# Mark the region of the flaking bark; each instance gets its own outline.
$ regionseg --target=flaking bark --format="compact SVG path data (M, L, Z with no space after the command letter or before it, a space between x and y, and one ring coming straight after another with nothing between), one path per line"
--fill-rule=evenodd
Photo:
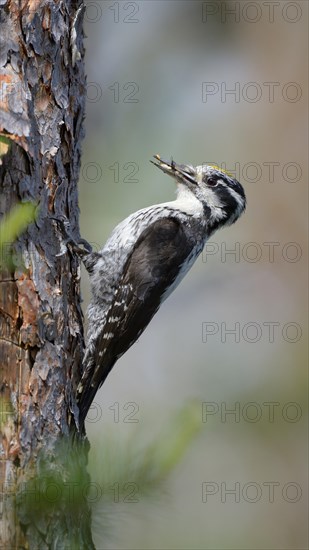
M0 548L92 548L89 511L85 499L76 498L76 492L70 491L64 495L64 488L86 484L87 447L85 443L76 453L70 434L75 432L75 389L80 373L83 344L82 315L80 305L79 262L69 251L60 255L61 232L51 217L69 219L72 234L78 237L78 206L77 183L79 173L85 97L84 55L82 26L83 14L79 0L0 0L1 18L0 87L0 134L9 138L11 143L0 168L1 203L0 208L1 217L19 202L33 201L38 203L38 216L12 247L15 271L3 270L0 286L0 355L1 365L0 388L1 425L0 456L1 507L0 512ZM56 486L58 497L52 501L48 494L48 481ZM3 249L10 255L12 243L7 243Z

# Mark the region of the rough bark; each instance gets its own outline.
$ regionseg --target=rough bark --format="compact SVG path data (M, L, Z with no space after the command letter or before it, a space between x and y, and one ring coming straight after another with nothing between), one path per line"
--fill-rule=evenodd
M90 516L86 501L73 491L87 482L86 471L87 444L76 450L75 418L76 410L74 391L79 377L83 344L82 314L80 308L79 261L70 251L59 256L61 232L51 217L69 219L72 235L79 236L77 182L79 171L85 96L84 55L82 25L83 14L79 0L0 0L1 11L0 96L0 134L10 138L11 145L0 166L1 217L18 202L35 201L39 205L37 218L19 238L13 247L16 268L14 272L3 271L0 286L0 358L1 362L0 393L1 421L0 460L1 505L0 514L0 548L93 548L90 531Z

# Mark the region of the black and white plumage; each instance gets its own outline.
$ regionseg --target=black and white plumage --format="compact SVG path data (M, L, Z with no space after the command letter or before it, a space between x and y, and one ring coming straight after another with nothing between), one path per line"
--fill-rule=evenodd
M87 342L83 363L83 373L77 392L80 414L79 420L82 425L96 393L106 378L116 361L123 355L142 333L162 303L180 282L201 252L206 241L216 230L225 225L229 225L236 221L245 208L246 200L243 188L237 181L217 167L206 165L194 167L190 165L178 165L174 161L166 162L156 155L156 162L151 161L164 172L172 176L177 184L177 198L173 201L147 207L132 214L118 225L102 250L98 253L87 253L83 260L90 275L92 291L92 300L88 310L88 329Z

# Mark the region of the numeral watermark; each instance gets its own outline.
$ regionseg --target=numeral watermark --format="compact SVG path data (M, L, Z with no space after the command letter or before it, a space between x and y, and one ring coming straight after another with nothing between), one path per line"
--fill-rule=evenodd
M139 172L139 165L134 161L130 161L122 163L116 161L112 164L103 168L98 162L88 162L82 166L82 174L83 180L87 183L95 184L99 182L106 182L110 183L112 177L112 183L139 183L139 180L137 176Z
M107 407L103 409L97 402L93 402L90 408L87 416L86 423L92 424L100 421L105 422L103 421L118 423L138 423L140 410L139 405L135 402L127 402L123 404L116 402Z
M125 23L138 23L139 21L138 14L140 10L139 3L135 2L115 2L107 8L113 13L113 21L116 23L122 22Z
M86 90L86 98L89 103L95 103L103 99L103 94L107 96L107 93L110 99L114 103L135 104L139 103L140 99L140 88L137 82L127 82L121 83L116 81L106 88L106 90L102 89L99 83L95 82L88 82Z
M138 103L139 99L137 95L140 89L138 84L135 82L128 82L121 84L118 82L116 82L107 88L113 93L113 100L115 104L120 102L127 103Z
M139 171L138 163L130 161L132 162L127 162L120 166L120 162L116 162L112 165L108 167L111 172L112 170L113 177L113 181L118 184L121 180L124 183L138 183L139 179L136 178L136 175ZM127 175L123 175L124 172Z
M134 24L139 23L142 4L136 1L130 2L119 1L113 2L106 2L90 0L86 2L85 21L87 23L96 23L102 19L105 22L111 23L111 22L115 23Z

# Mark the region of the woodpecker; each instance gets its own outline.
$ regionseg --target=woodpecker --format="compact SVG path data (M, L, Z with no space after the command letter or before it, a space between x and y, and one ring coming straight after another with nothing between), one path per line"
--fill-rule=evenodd
M165 161L158 155L151 162L175 180L177 187L177 200L146 207L132 214L117 226L101 251L84 253L83 261L90 275L92 299L88 309L88 322L87 341L83 362L83 374L77 389L77 399L79 407L79 424L82 426L98 388L102 385L115 363L134 343L144 330L163 302L178 285L200 254L206 241L219 228L234 223L245 209L246 199L243 187L231 175L215 166L207 165L194 166Z

